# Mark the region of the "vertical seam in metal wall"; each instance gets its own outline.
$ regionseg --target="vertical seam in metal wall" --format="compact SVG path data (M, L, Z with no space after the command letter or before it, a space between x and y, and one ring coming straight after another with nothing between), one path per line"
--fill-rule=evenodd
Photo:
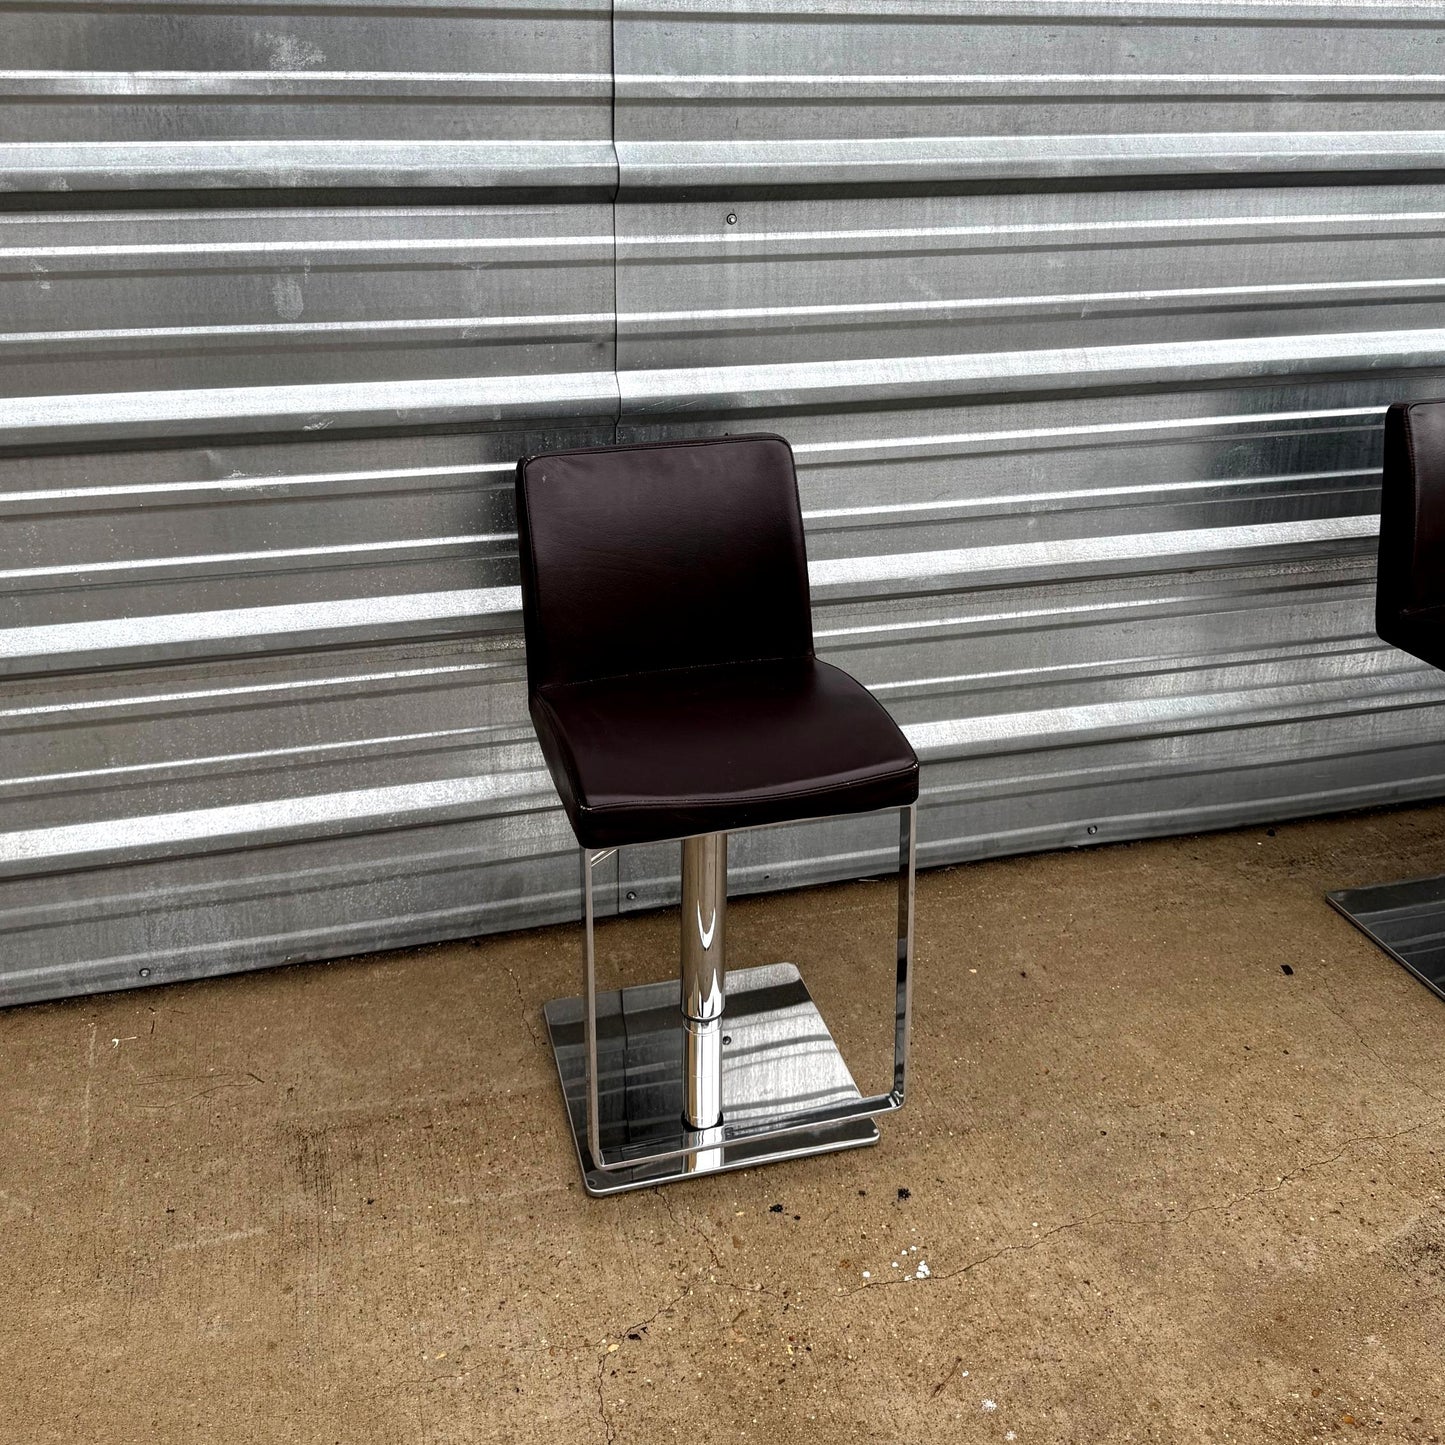
M614 167L612 193L610 207L612 242L611 285L612 289L614 411L612 426L612 439L615 446L619 440L622 408L622 393L620 373L620 323L618 213L621 184L621 161L617 143L617 0L612 0L609 9L609 74L610 82L609 135ZM622 871L615 853L608 867L614 878L612 889L612 913L615 918L622 912Z

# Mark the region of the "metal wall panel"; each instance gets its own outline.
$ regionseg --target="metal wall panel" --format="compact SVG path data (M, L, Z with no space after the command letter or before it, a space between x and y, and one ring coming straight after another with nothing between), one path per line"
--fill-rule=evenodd
M975 184L995 190L1053 180L1076 186L1125 180L1150 184L1166 176L1382 171L1437 167L1445 144L1439 106L1445 86L1439 11L1429 0L939 0L616 0L617 146L625 187L889 190Z
M616 416L609 7L594 0L167 4L7 4L0 159L0 381L0 932L0 1003L214 973L470 933L558 915L576 885L575 863L524 712L511 480L521 452L611 439Z
M1430 796L1445 780L1441 681L1372 637L1371 606L1381 413L1390 400L1445 391L1445 295L1435 262L1445 224L1444 29L1437 4L1274 0L412 0L45 3L8 4L0 168L0 570L0 1003L223 972L571 917L577 896L574 852L525 716L509 474L519 453L576 442L776 429L794 441L807 520L819 647L874 687L925 759L920 855L933 863ZM881 869L896 841L885 821L847 820L739 835L733 886L759 890ZM633 849L609 866L606 903L624 911L672 897L672 849Z
M495 187L574 194L583 187L610 196L616 170L610 141L610 4L604 0L145 0L4 0L5 51L0 74L0 191L70 192L323 187Z
M524 410L539 416L614 412L611 206L578 205L185 210L0 214L0 390L8 399L0 445L184 434L225 426L232 431L311 430L409 420L424 410L426 420L503 419Z

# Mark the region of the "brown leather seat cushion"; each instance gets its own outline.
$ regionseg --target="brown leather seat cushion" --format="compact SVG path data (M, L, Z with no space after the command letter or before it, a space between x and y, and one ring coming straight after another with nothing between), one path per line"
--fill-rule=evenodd
M906 806L918 796L918 767L915 755L888 714L848 673L812 657L674 671L543 688L532 697L532 715L547 759L581 845L598 848L854 811Z
M852 677L814 657L803 525L791 449L779 436L751 436L585 449L528 457L518 466L517 499L530 709L547 762L579 841L586 847L606 847L912 803L919 792L917 758L886 710Z

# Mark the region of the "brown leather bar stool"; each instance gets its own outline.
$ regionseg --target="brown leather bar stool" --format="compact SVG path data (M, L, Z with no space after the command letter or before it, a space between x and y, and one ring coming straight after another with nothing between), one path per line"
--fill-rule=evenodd
M518 464L517 497L530 712L552 777L581 848L585 994L548 1004L545 1013L588 1192L602 1194L692 1175L876 1142L874 1117L903 1105L908 1038L918 764L914 752L885 709L853 677L815 657L802 521L791 449L779 436L751 436L669 444L586 449L532 456ZM727 833L741 829L887 808L901 813L893 1087L887 1094L862 1097L795 967L785 963L724 972ZM682 941L680 979L598 994L595 980L593 870L623 845L674 840L681 842Z
M1445 669L1445 401L1393 404L1386 414L1376 604L1376 630L1381 638L1438 669ZM1327 895L1329 902L1441 997L1445 997L1445 876L1336 891Z

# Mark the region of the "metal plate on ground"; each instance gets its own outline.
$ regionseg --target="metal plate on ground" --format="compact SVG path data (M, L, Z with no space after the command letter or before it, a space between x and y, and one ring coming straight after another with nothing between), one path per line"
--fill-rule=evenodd
M1334 891L1326 895L1329 903L1439 996L1445 1000L1445 876Z
M554 999L544 1011L587 1190L597 1196L677 1179L876 1143L878 1126L868 1118L804 1129L765 1139L727 1141L729 1128L761 1129L771 1119L858 1101L862 1096L796 968L786 963L727 972L723 1059L723 1127L704 1134L683 1129L683 1069L679 982L675 980L598 993L598 1070L601 1147L609 1159L702 1146L686 1157L604 1171L595 1166L587 1142L587 1075L584 998Z

